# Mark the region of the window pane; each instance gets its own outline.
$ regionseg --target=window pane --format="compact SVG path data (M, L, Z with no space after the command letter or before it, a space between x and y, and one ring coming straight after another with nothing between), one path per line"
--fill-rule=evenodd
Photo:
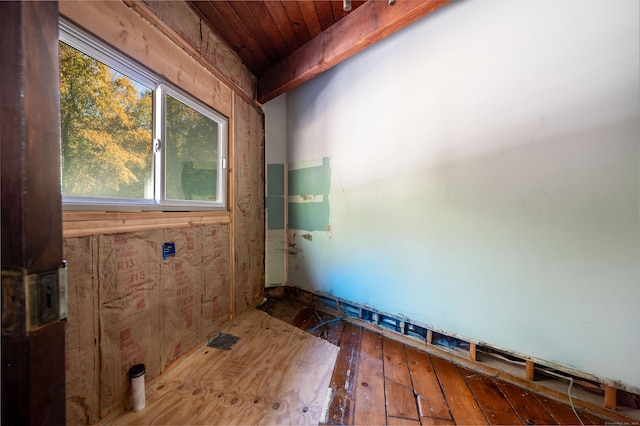
M165 198L172 200L190 200L217 201L218 141L218 124L213 120L172 97L166 96L166 121Z
M152 90L60 41L60 78L62 191L63 195L136 198L153 198L152 143L152 109L153 97Z

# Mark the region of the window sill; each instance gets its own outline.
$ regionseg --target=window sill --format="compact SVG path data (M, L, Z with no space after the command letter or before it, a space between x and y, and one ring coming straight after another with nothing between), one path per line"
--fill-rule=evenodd
M176 212L115 212L93 211L63 211L63 237L67 238L98 234L107 234L128 232L152 229L175 228L211 224L230 223L231 213L226 211Z

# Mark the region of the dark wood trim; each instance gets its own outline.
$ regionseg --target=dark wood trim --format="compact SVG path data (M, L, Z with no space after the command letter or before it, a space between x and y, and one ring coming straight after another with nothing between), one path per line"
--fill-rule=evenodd
M0 2L0 74L3 78L0 95L0 107L2 236L2 268L14 267L21 268L28 274L57 270L62 261L62 232L59 151L59 119L58 30L58 2ZM57 321L32 332L25 337L2 337L2 424L65 424L65 330L63 321Z
M258 101L264 103L287 91L292 89L334 66L411 23L445 5L451 0L406 0L397 2L396 6L388 6L387 1L369 1L329 28L261 75L258 80Z
M58 268L62 258L62 220L60 191L59 146L59 89L57 36L58 32L58 13L57 2L1 2L2 57L0 72L3 77L1 126L2 146L2 265L24 267L30 274Z

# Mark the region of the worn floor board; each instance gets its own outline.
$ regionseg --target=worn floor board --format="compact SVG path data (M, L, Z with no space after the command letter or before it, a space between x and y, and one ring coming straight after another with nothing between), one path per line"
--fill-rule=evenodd
M268 299L267 301L257 308L277 318L290 324L300 308L300 304L290 299Z
M384 372L386 378L408 388L412 388L411 380L403 345L396 341L383 337Z
M444 419L428 417L421 417L421 424L426 426L427 425L454 425L456 424L453 420L449 419Z
M386 424L385 398L381 336L368 330L363 330L362 334L355 400L354 425L381 425Z
M492 379L488 377L463 368L458 368L460 372L466 380L467 384L475 396L489 423L493 425L507 425L520 424L523 422L511 406L509 402Z
M605 421L589 413L583 411L582 413L581 411L581 417L584 421L585 426L587 424L599 425L606 424L619 423L621 422L617 422Z
M512 384L496 379L495 381L498 386L522 420L524 424L541 424L550 425L558 423L539 402L532 393L527 390L518 387Z
M421 424L419 420L414 420L406 419L402 418L388 417L388 423L386 423L390 426L420 426Z
M248 313L226 332L241 338L229 351L205 347L199 351L157 382L147 394L147 407L138 413L128 412L116 419L114 424L315 424L319 422L329 383L338 351L338 347L257 310Z
M450 412L428 354L422 352L410 347L406 347L406 352L414 389L415 392L418 396L418 404L420 412L420 416L451 420Z
M341 340L344 329L346 323L343 320L338 322L333 322L328 324L323 328L318 336L326 340L335 345L339 345Z
M390 417L419 420L416 400L413 391L407 360L404 349L404 345L396 341L387 338L383 338L383 355L385 382L385 386L387 405L387 415Z
M391 417L419 420L419 418L416 400L411 387L406 387L390 380L385 380L386 399L387 409L387 415Z
M559 424L579 424L581 420L584 425L592 424L588 417L578 411L577 411L580 416L580 421L576 416L570 406L561 403L555 400L539 395L535 395L536 398L545 408Z
M343 330L340 342L340 351L337 358L336 363L331 381L331 386L333 393L327 416L327 421L333 424L348 425L352 424L354 404L354 393L356 382L358 365L360 350L361 328L351 323L344 323Z
M454 420L456 424L470 424L474 425L487 424L487 420L477 403L473 394L460 374L456 366L450 362L434 356L430 356L433 365L440 382L444 394Z
M319 320L316 311L311 307L302 306L298 311L292 320L291 324L296 327L306 331L319 324Z

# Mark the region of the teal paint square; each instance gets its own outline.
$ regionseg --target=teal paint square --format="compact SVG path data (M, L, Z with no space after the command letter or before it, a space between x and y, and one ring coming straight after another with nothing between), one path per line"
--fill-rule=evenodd
M284 164L267 164L267 197L284 196L285 181Z
M320 202L288 203L288 228L293 229L311 231L327 231L329 227L330 215L329 202L326 198Z
M269 197L266 199L267 217L267 228L271 230L274 229L285 229L285 201L284 197L280 196L281 197Z
M305 168L290 170L288 174L288 195L316 195L327 194L330 192L331 178L331 171L329 158L324 157L322 166L307 167Z

